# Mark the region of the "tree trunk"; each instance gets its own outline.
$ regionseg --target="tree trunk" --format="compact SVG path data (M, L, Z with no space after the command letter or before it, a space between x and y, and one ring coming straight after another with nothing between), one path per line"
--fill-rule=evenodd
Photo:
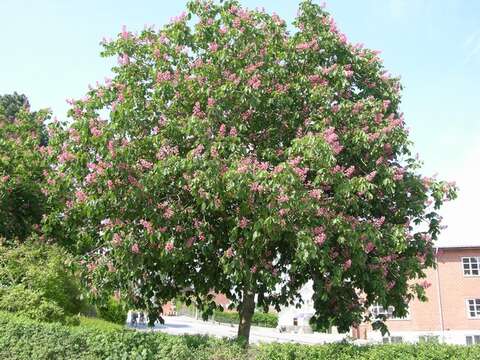
M248 345L250 333L251 323L255 307L255 294L251 292L246 291L243 296L243 300L239 312L240 320L238 328L238 339L242 339L246 341L246 345Z

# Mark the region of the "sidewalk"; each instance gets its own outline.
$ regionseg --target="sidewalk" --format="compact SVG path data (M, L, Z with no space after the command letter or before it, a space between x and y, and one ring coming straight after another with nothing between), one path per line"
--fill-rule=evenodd
M175 335L190 334L196 334L213 336L221 338L225 337L232 338L237 337L237 325L233 325L221 324L199 320L185 316L168 316L163 318L165 319L165 325L156 325L151 331L159 331ZM307 344L322 344L328 342L337 342L343 339L345 335L324 334L318 333L308 334L280 333L277 329L252 326L250 336L250 343L269 342L289 342ZM147 328L137 328L142 331L149 331Z

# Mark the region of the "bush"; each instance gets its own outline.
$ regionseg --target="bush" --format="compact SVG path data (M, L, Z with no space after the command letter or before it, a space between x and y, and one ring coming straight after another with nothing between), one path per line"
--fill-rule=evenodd
M103 331L118 331L124 329L124 326L111 322L101 319L93 317L80 316L79 319L80 323L79 324L81 327Z
M101 305L97 306L97 315L101 318L108 321L113 323L122 325L126 323L127 315L127 311L123 303L116 301L112 296L106 303Z
M211 359L222 360L247 359L246 355L241 346L232 341L214 339L203 336L174 336L161 333L141 332L126 330L102 330L95 328L79 326L75 327L69 327L56 324L44 324L0 312L0 359L18 360L45 359L90 359L165 359L188 360L193 359L204 360Z
M32 290L26 289L21 285L17 285L12 287L0 289L0 310L5 311L13 312L19 315L22 315L31 319L44 322L59 322L65 324L79 324L78 318L66 315L63 309L54 302L47 299L40 293Z
M51 324L39 323L31 320L0 312L0 359L19 360L44 359L90 359L168 359L183 360L192 359L205 360L209 359L216 360L346 360L354 359L365 360L448 360L465 360L480 359L480 346L457 346L425 343L416 345L401 344L368 346L357 346L346 344L317 345L313 346L296 344L263 344L251 347L247 352L235 341L215 339L203 336L177 336L156 332L141 332L110 327L105 322L82 318L81 326L73 327Z
M252 318L252 325L274 328L278 325L278 315L273 313L255 312ZM238 312L230 312L214 311L214 320L221 323L238 324L239 322L239 316Z
M40 293L42 298L54 303L70 315L77 314L85 307L85 303L82 299L79 281L68 267L68 265L71 260L70 256L57 246L31 243L27 243L11 247L0 245L0 283L4 287L13 287L20 285L24 288Z

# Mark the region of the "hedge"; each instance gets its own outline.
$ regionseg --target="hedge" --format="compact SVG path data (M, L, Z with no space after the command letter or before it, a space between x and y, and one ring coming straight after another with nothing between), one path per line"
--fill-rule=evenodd
M0 313L0 359L24 360L41 359L89 359L134 359L138 360L163 359L185 360L189 359L208 360L251 360L348 360L352 359L369 360L444 360L448 359L463 360L471 360L480 359L480 346L460 346L433 344L408 345L402 344L367 346L357 346L346 344L317 345L313 346L296 344L270 344L252 345L247 352L235 341L215 339L203 336L177 336L156 332L140 332L126 329L116 330L112 328L102 331L102 327L68 326L52 323L39 323L29 319L17 317L9 313Z
M278 315L271 313L255 312L252 318L252 325L273 328L277 327L278 321ZM215 311L213 320L221 323L225 323L238 324L239 322L239 316L238 312L229 312Z

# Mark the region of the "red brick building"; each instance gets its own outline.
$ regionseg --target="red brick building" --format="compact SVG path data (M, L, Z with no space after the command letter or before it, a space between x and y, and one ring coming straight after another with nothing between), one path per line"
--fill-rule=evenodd
M432 285L425 290L429 301L423 302L414 299L409 305L409 314L406 318L398 319L392 318L392 308L384 309L380 306L374 307L372 311L385 314L391 318L386 321L391 335L383 338L379 331L373 331L369 324L363 324L358 328L352 330L352 335L356 338L387 342L401 342L436 341L458 344L471 344L480 343L480 246L473 247L442 247L437 249L437 268L427 270L427 280Z

